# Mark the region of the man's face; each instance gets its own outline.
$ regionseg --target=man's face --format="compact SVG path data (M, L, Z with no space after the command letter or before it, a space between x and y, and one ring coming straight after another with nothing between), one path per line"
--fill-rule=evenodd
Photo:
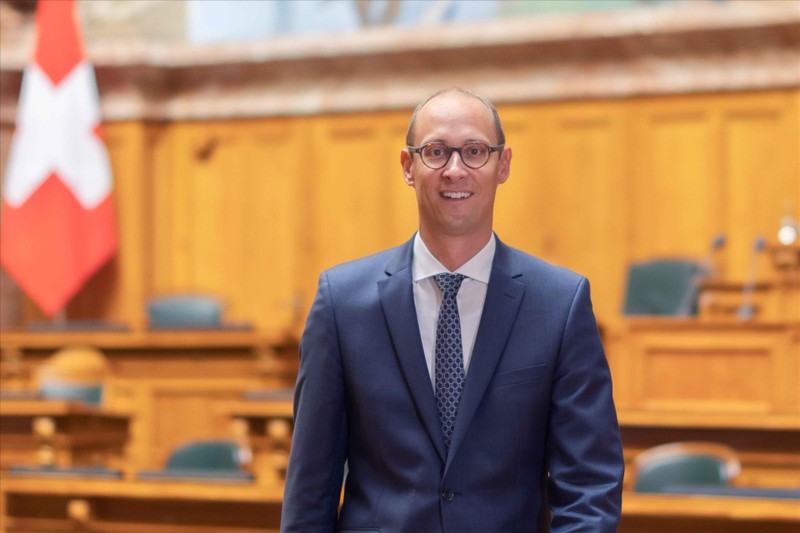
M459 154L453 152L445 165L438 169L431 169L423 163L420 154L412 154L404 149L400 155L406 183L415 188L418 205L420 230L423 236L487 238L492 229L494 199L497 187L506 181L509 175L511 152L507 147L502 153L490 153L488 162L482 168L472 169L464 164ZM443 94L429 101L417 114L413 141L417 147L430 142L440 142L452 147L461 147L468 142L475 141L495 146L498 141L492 113L479 99L457 92Z

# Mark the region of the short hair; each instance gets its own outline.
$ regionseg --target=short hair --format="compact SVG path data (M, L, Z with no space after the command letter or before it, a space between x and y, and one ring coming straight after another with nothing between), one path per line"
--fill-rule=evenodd
M483 103L492 113L495 125L496 133L498 140L498 145L505 145L505 134L497 111L494 105L488 100L465 89L458 87L448 87L437 91L422 102L415 108L411 116L406 135L406 144L409 146L414 146L413 141L415 125L418 112L429 102L435 98L446 93L455 92L477 99Z

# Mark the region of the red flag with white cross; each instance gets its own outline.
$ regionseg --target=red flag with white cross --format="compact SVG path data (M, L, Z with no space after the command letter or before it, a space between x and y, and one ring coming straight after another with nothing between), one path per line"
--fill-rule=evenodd
M93 68L86 60L76 19L74 0L39 0L36 15L36 40L34 58L24 71L17 111L15 134L12 139L2 194L2 219L0 223L0 264L47 317L57 314L96 271L114 255L117 243L110 162L100 134L99 100Z

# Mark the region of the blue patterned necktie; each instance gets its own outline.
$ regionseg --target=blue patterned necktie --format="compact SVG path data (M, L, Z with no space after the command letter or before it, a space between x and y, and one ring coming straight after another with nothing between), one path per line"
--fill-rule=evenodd
M450 446L459 402L465 379L461 327L456 297L465 275L444 273L433 276L442 294L442 301L437 321L435 355L435 390L438 408L446 445Z

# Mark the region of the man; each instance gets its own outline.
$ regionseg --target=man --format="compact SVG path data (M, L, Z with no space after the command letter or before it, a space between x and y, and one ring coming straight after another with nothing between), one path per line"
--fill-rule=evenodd
M623 460L609 372L591 306L587 279L503 245L492 231L495 190L509 178L511 157L497 113L490 103L462 89L447 89L432 96L415 110L400 158L406 183L416 190L420 230L406 245L324 271L303 335L295 402L295 426L286 483L282 520L282 532L484 533L581 532L615 532L620 513ZM339 508L345 470L344 495Z

